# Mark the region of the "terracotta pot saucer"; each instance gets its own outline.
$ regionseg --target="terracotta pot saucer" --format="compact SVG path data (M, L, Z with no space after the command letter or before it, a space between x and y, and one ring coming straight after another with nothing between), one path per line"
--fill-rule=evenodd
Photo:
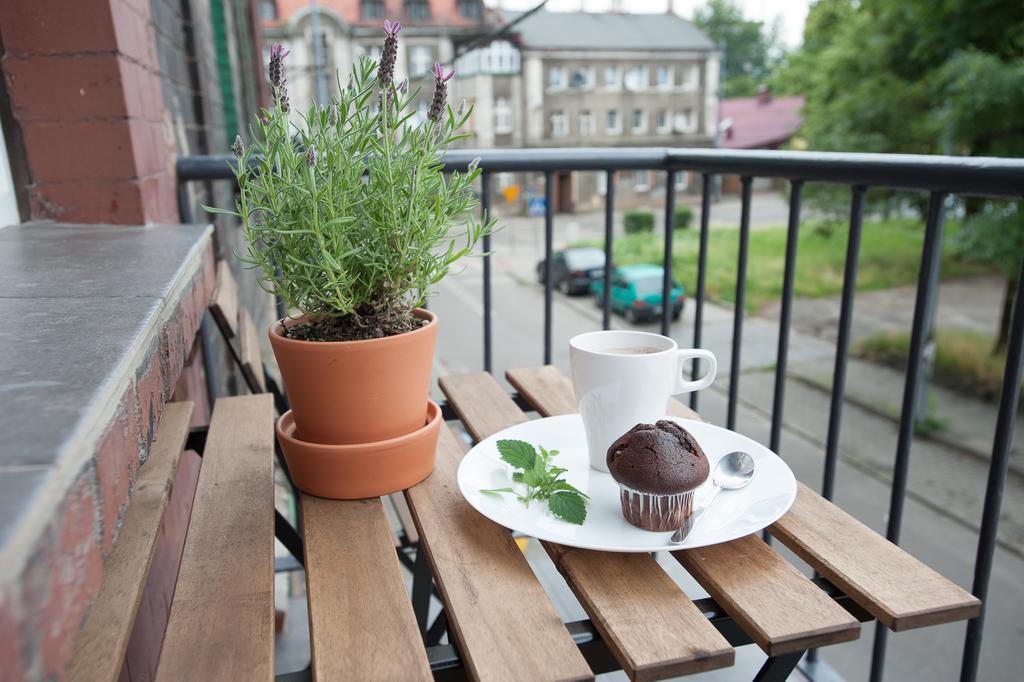
M399 437L367 443L342 445L312 443L297 439L294 417L291 410L282 415L276 424L276 432L293 480L298 488L309 494L334 499L357 499L378 497L408 488L424 480L433 469L441 421L441 408L434 402L428 400L423 424L419 429Z

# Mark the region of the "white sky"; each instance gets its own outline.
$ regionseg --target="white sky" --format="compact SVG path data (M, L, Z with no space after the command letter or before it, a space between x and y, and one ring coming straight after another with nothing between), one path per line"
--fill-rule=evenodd
M787 47L797 47L802 39L802 31L808 8L809 0L736 0L743 11L745 17L770 23L776 16L781 17L781 38ZM652 12L661 13L667 10L669 2L673 2L677 13L686 18L691 18L695 8L705 5L705 0L620 0L622 10L630 12ZM610 10L616 0L549 0L546 9L553 11L579 11L602 12ZM489 6L502 6L508 9L527 9L536 5L540 0L485 0Z

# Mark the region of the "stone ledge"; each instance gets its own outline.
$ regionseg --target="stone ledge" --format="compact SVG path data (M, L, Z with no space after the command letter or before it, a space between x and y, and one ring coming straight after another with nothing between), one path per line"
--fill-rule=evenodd
M211 226L187 225L135 227L111 226L72 226L38 223L0 229L0 317L9 323L0 328L0 393L5 399L0 419L0 593L0 670L23 670L27 678L61 678L82 620L102 578L102 560L113 544L139 465L144 462L165 402L171 397L195 339L215 284Z

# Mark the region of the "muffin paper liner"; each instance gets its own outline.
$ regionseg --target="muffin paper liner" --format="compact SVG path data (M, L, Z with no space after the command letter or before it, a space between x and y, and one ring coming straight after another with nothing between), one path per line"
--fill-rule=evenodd
M640 492L620 484L620 499L623 516L631 524L645 530L659 532L673 531L682 526L684 521L693 513L693 503L694 491L675 494L657 494Z

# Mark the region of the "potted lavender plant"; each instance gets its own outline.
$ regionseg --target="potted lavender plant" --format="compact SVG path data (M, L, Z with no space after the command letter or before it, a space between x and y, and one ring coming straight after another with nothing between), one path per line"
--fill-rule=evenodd
M313 105L306 114L291 113L284 73L285 49L272 46L269 71L274 104L255 123L249 148L236 138L238 201L234 214L241 220L249 248L240 260L260 270L262 286L282 297L295 316L273 323L268 333L293 411L294 438L317 445L368 445L405 437L423 430L428 410L429 382L438 323L436 316L422 307L433 285L437 284L491 227L473 220L478 202L471 185L481 172L474 165L466 173L443 174L443 151L459 138L470 111L455 111L447 102L448 82L454 74L438 64L433 69L433 98L426 121L415 122L411 108L417 93L393 80L400 24L387 21L380 63L364 58L353 69L347 84L327 104Z

